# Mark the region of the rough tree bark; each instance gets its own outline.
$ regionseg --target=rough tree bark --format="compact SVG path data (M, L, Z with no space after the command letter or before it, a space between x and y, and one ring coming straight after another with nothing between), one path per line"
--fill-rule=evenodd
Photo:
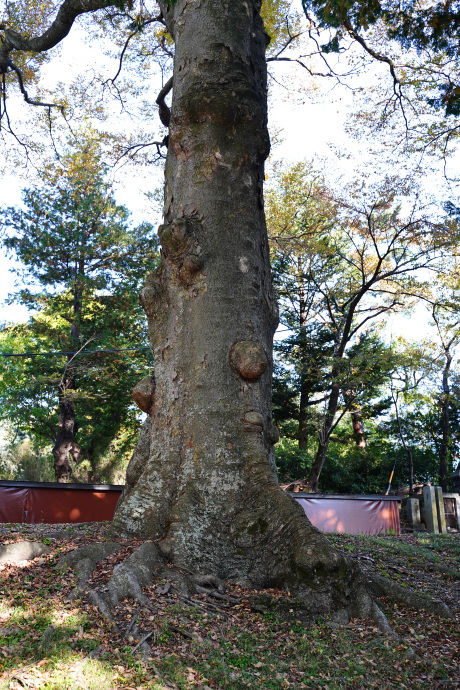
M52 452L54 460L54 469L56 481L62 483L70 480L72 469L70 462L70 456L76 465L80 457L81 449L75 438L76 429L75 424L75 411L73 393L76 388L75 374L73 360L74 355L68 355L65 370L58 387L59 415L58 427ZM73 322L71 326L70 340L72 351L77 351L79 346L79 340L82 304L82 291L78 287L74 289L73 310ZM84 264L80 261L77 278L78 282L84 274Z
M366 442L365 431L361 411L358 404L356 402L356 394L354 394L353 390L343 391L343 396L344 402L349 412L352 428L353 436L358 448L366 448Z
M364 426L361 413L357 407L353 407L350 411L353 433L355 439L356 445L360 448L366 448L366 442Z
M199 0L168 5L160 3L175 44L174 82L166 172L164 222L159 231L162 248L162 262L140 295L147 315L155 363L155 388L152 407L127 472L126 487L117 507L111 532L156 540L164 557L177 566L258 587L281 586L303 595L313 616L320 613L340 616L369 612L373 605L359 570L337 553L311 524L295 501L278 488L273 446L277 436L271 418L272 337L279 317L272 288L263 204L264 162L270 149L267 131L265 50L268 40L259 14L260 0Z
M61 385L58 390L59 400L59 423L54 446L52 450L54 461L54 465L55 477L57 482L64 482L69 481L72 470L70 463L69 455L76 463L80 455L81 449L75 438L75 411L72 396L72 390L63 388Z

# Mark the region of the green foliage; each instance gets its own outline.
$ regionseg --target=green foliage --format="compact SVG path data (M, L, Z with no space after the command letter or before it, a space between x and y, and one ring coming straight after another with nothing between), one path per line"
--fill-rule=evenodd
M297 12L292 3L287 0L263 0L261 11L261 15L264 22L265 30L270 38L270 43L268 47L268 55L276 53L287 43L297 43L297 37L301 32L301 15Z
M120 285L122 275L124 282L139 283L139 272L145 273L151 266L156 247L151 224L143 224L136 228L130 227L128 209L116 204L107 179L107 171L100 161L100 151L97 139L91 137L91 133L85 133L76 150L70 150L55 167L43 171L43 186L24 190L22 199L26 210L19 208L5 208L0 224L6 234L3 243L7 250L14 253L24 266L21 277L26 281L37 281L46 290L43 294L25 288L15 297L32 309L37 301L39 308L46 302L46 298L58 289L80 294L83 300L87 291L111 290ZM69 310L62 306L63 318L71 319Z
M8 480L41 481L54 481L54 475L49 446L40 444L40 439L26 436L24 432L13 429L10 423L4 423L0 426L0 478Z
M282 483L287 483L307 476L312 463L312 449L299 449L298 442L296 438L297 424L280 424L281 437L276 446L276 461L279 478Z
M276 172L275 185L267 194L267 216L271 241L273 273L280 303L281 323L294 332L284 340L276 342L273 397L275 421L280 428L282 440L277 448L279 470L283 480L303 479L312 466L316 448L330 443L323 479L323 490L337 492L384 491L394 460L398 458L395 483L406 483L408 464L404 442L410 441L417 479L434 479L440 474L435 461L440 430L440 371L432 345L390 347L381 340L382 315L413 306L407 295L430 297L432 286L422 282L417 270L429 264L440 273L456 244L457 230L454 210L448 206L448 218L437 224L413 212L409 220L403 217L397 199L411 192L402 180L385 180L379 188L366 190L358 180L339 195L329 188L320 172L306 161ZM400 434L396 420L392 421L392 401L390 381L394 375L405 389L402 413L407 434ZM415 392L411 381L424 381L429 376L431 389L429 395L422 385ZM334 388L339 389L336 407L332 409L330 402ZM450 310L456 301L451 297Z
M137 295L148 271L154 268L157 258L157 244L152 225L144 223L137 227L131 227L127 208L116 204L106 178L106 171L98 158L98 140L87 135L77 147L69 151L57 167L45 172L42 187L24 191L24 208L6 208L1 221L5 235L3 244L23 262L20 273L25 285L12 299L29 307L33 311L28 324L4 324L0 333L0 347L3 352L43 352L137 348L148 343L144 316ZM55 442L58 419L57 393L66 378L73 382L69 390L76 412L76 432L83 451L82 463L75 469L74 478L78 480L120 481L140 425L138 410L132 404L130 392L139 379L151 373L153 364L150 350L134 352L119 352L56 357L4 358L0 360L0 419L6 419L41 445Z
M460 24L460 13L455 4L439 2L430 6L424 6L417 2L411 1L403 4L391 2L382 3L377 0L302 0L302 5L306 14L313 12L321 27L337 29L334 39L340 40L344 26L351 25L355 31L366 30L380 21L383 25L389 39L397 41L407 50L414 48L419 52L426 50L445 53L449 58L457 58L459 49L456 38Z

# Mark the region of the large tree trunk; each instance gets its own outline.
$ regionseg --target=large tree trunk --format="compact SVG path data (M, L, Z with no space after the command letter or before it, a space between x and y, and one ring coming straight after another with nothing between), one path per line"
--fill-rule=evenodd
M332 549L329 543L308 521L298 503L278 488L273 445L277 437L271 415L272 337L279 317L272 288L262 194L265 161L270 147L267 132L265 50L267 42L257 0L178 0L173 6L161 4L176 45L169 145L166 167L164 222L159 231L162 248L162 262L141 293L141 301L146 311L155 362L155 386L153 404L127 472L127 484L117 507L112 528L114 532L157 541L162 552L174 565L259 587L280 585L306 594L312 614L369 611L370 601L357 568Z

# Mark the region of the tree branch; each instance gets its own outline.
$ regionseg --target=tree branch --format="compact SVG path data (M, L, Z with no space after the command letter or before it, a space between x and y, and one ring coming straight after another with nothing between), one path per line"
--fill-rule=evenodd
M404 108L402 101L401 83L396 73L393 61L385 55L378 53L371 48L366 42L353 28L349 20L345 19L343 22L343 26L347 31L351 38L360 44L368 54L376 60L387 64L390 69L390 73L393 79L393 90L395 98L398 100L407 130L409 129L408 123Z
M164 100L171 90L173 85L173 77L171 77L166 83L160 91L156 99L156 102L159 107L159 113L160 119L162 123L165 127L169 127L170 119L171 115L170 110Z
M58 104L52 103L48 103L34 100L30 98L26 89L25 89L22 72L11 60L7 60L7 65L11 70L15 72L20 90L26 102L31 105L44 107L48 108L57 107L64 115L64 106Z
M29 38L25 37L10 27L7 21L0 22L0 31L4 32L5 38L1 44L0 49L0 73L2 72L3 66L2 56L6 56L13 50L37 52L44 52L54 47L67 36L71 29L75 20L79 15L96 11L114 5L114 0L64 0L60 7L56 17L46 31L40 36Z

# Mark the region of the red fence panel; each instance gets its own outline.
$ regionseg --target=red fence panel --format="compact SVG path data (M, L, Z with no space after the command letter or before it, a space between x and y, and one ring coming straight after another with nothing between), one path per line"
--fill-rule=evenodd
M354 534L374 534L391 532L400 535L399 505L400 498L394 497L370 496L366 497L352 496L331 496L323 495L319 496L306 494L291 494L299 503L312 524L322 532L332 532Z
M0 481L0 522L7 523L12 522L36 524L43 522L52 524L106 521L112 520L115 508L124 486L21 482Z
M122 491L123 486L45 483L0 481L0 523L69 523L105 521L112 520L115 508ZM299 502L313 525L323 532L334 532L355 534L400 533L398 498L379 496L335 496L292 493L291 495Z
M29 488L28 501L27 522L35 524L42 522L47 523L68 523L109 521L113 519L114 511L121 491L104 491L86 490L82 491L69 489L65 488L56 489L44 488Z
M21 523L26 521L27 514L26 511L28 490L27 488L10 486L5 488L4 486L0 488L0 523Z

